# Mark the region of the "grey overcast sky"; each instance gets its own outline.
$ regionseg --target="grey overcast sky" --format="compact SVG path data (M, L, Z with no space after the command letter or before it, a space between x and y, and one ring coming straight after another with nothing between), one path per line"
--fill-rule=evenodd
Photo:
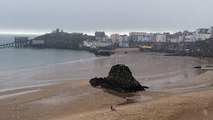
M0 0L0 32L32 32L36 33L49 32L56 28L61 28L65 30L63 31L76 32L92 33L95 31L102 30L107 32L111 32L124 33L130 31L141 31L154 32L171 31L173 32L178 31L182 31L186 29L192 31L200 27L208 27L213 26L213 0Z

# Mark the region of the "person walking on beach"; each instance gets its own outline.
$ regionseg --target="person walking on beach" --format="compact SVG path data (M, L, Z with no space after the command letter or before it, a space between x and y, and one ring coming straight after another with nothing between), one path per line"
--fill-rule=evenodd
M113 105L111 105L111 111L116 111L115 106Z

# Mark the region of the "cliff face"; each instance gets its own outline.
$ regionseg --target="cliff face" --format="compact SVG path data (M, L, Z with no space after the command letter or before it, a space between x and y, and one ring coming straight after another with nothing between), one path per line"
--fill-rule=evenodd
M132 73L128 67L124 65L119 64L112 66L112 67L109 73L108 77L104 78L92 78L90 81L91 86L96 87L101 87L106 89L113 90L120 92L131 92L144 91L146 87L147 88L149 87L141 86L140 84L132 75Z

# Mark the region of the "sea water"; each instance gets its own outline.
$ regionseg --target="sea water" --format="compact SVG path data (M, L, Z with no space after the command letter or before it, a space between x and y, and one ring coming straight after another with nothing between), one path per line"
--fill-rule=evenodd
M5 89L17 87L24 87L25 85L24 86L25 83L29 85L34 85L34 83L27 83L31 80L29 79L23 79L24 76L29 77L30 71L32 71L39 68L53 65L67 63L76 62L84 60L95 59L95 55L85 51L64 50L58 49L45 49L25 48L1 48L0 51L0 90ZM0 35L0 43L9 43L14 41L14 39L15 35ZM28 36L31 40L34 36Z
M94 58L94 55L90 53L83 51L66 50L54 49L42 49L24 48L4 48L0 49L0 74L6 71L8 71L26 68L30 68L34 67L43 66L61 63L74 61L83 60ZM13 41L14 41L14 39L15 35L0 35L0 43L9 43ZM31 36L28 38L32 38L35 36Z

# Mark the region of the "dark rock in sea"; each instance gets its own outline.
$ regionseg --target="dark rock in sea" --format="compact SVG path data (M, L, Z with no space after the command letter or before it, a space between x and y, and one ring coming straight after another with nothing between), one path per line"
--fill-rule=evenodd
M141 86L139 82L132 76L132 72L130 70L127 66L120 64L119 64L112 66L112 67L109 73L108 77L104 78L92 78L90 81L91 86L96 87L101 87L107 89L116 91L121 92L131 92L144 91L149 87L143 86Z
M100 50L94 53L96 54L94 55L99 56L110 56L111 55L111 51L107 50Z

